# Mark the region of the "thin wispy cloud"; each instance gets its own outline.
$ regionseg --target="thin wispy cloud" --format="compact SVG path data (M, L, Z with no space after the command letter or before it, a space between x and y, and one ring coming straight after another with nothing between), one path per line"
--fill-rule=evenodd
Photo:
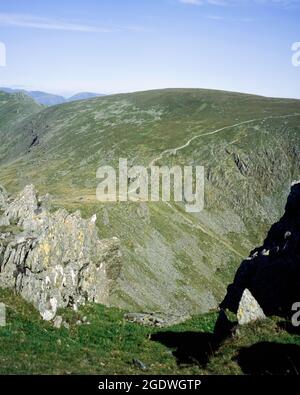
M130 28L126 28L116 27L111 28L95 26L83 24L73 23L69 21L58 20L31 15L25 14L0 13L0 26L7 26L29 28L51 30L81 32L108 33L114 32L122 30L130 30Z
M206 19L215 20L223 20L226 19L222 16L216 15L206 15L205 17Z
M236 18L226 17L219 15L206 15L205 18L210 20L219 21L239 22L243 22L248 23L252 22L256 22L260 19L251 18L247 17Z

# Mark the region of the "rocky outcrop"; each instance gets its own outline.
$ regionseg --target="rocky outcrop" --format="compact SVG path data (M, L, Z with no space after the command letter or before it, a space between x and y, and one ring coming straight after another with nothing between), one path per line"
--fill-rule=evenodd
M291 188L284 214L280 221L272 226L263 245L252 252L249 258L242 262L237 272L233 283L228 287L228 291L226 296L220 307L226 309L226 308L236 313L243 293L246 288L250 291L261 307L266 315L276 315L288 317L292 314L292 306L295 302L300 301L300 183L294 183Z
M0 198L5 200L5 209L3 214L0 218L0 259L0 287L13 288L37 308L45 320L53 320L59 308L70 307L75 308L87 302L94 302L108 305L110 293L120 272L121 258L118 239L99 240L95 223L95 215L89 220L82 219L79 211L70 215L65 209L60 209L53 213L49 211L49 196L40 198L32 185L25 188L11 203L7 203L6 196L0 193Z
M128 322L132 322L137 323L141 325L155 327L166 327L177 324L183 322L189 318L190 318L188 315L184 316L177 316L164 314L152 313L128 313L124 315L124 317Z
M245 289L242 296L237 313L237 317L239 325L244 325L258 320L262 320L266 318L266 317L263 311L251 293L248 289Z
M7 206L7 204L8 196L6 191L5 188L0 185L0 210L5 210Z

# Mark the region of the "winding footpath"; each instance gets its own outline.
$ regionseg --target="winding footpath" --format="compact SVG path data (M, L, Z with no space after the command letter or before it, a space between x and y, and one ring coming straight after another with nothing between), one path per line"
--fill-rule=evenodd
M227 126L205 133L195 136L191 138L184 144L176 148L172 149L168 149L162 152L157 158L153 159L149 166L149 167L154 166L157 161L163 158L167 154L171 154L176 155L177 152L187 147L196 139L204 136L213 135L221 132L225 130L240 126L241 125L249 124L255 122L259 122L264 121L270 119L278 119L283 118L300 116L300 114L288 114L290 115L271 116L264 118L247 120L236 124ZM227 242L217 237L211 232L206 229L198 223L196 224L185 214L181 213L174 207L168 202L166 202L169 208L176 212L176 214L181 216L188 224L194 228L198 229L210 237L216 240L233 253L243 259L245 258L243 255Z
M165 155L169 154L176 155L178 151L182 150L186 148L195 140L201 137L212 135L219 133L225 130L234 128L239 126L256 122L260 122L271 119L277 119L291 117L300 116L300 114L296 113L297 114L292 114L276 116L269 116L269 117L253 119L227 126L214 130L210 132L200 134L195 136L191 138L184 144L176 148L171 149L167 149L160 154L159 156L152 160L150 164L149 163L149 167L154 166L156 162L163 158Z

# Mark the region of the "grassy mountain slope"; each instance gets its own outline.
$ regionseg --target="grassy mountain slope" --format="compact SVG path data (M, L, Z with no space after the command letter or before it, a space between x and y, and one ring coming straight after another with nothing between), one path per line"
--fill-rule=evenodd
M131 309L174 312L178 314L206 312L221 300L238 264L254 246L260 245L268 228L282 214L292 180L300 177L300 100L272 99L257 96L215 91L183 89L144 92L104 97L52 107L31 116L1 135L0 160L1 171L0 182L13 192L32 182L42 192L51 192L54 196L56 206L63 206L71 210L81 209L84 215L98 214L98 225L101 236L120 236L124 255L122 276L112 296L112 304ZM182 204L148 203L100 203L96 201L96 171L99 165L117 165L119 157L127 158L132 165L148 165L156 158L156 164L204 165L206 181L205 189L206 207L200 214L187 214Z
M0 91L0 120L1 140L1 144L3 143L4 135L7 131L8 126L10 126L17 122L21 122L28 116L36 113L42 110L43 107L36 103L26 95L22 93L8 94Z
M87 306L76 312L64 311L70 329L56 329L49 323L42 321L34 308L12 292L0 290L0 302L5 302L7 309L7 322L5 327L0 327L0 374L211 374L231 374L298 375L300 366L300 351L299 332L290 330L289 324L274 318L241 327L235 338L229 338L213 351L211 345L213 328L218 314L214 312L194 317L184 323L163 329L144 327L134 323L129 323L124 320L122 311L118 309L108 309L100 305ZM133 359L141 361L146 368L145 372L138 365L133 363ZM90 324L77 325L76 322L85 318Z

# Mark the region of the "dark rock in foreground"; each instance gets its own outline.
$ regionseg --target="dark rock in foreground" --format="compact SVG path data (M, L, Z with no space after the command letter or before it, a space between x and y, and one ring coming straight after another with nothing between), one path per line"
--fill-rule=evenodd
M296 302L300 302L300 183L295 183L292 186L285 209L285 213L278 223L274 224L271 228L263 245L252 252L249 258L243 261L237 272L233 283L228 287L228 291L226 296L220 307L224 309L228 309L236 313L239 305L240 300L245 289L249 289L263 310L267 315L276 315L288 317L292 314L292 305Z

